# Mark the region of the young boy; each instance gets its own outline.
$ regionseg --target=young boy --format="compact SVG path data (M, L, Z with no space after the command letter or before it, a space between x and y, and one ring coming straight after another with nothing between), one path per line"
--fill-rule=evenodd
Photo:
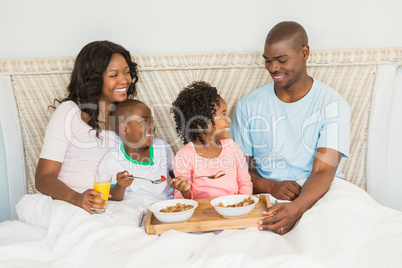
M154 139L154 130L152 114L150 108L144 103L138 100L128 100L116 104L116 107L112 114L110 125L113 127L118 136L122 139L122 143L108 152L101 161L99 168L99 173L111 174L116 177L112 182L112 187L110 191L111 200L121 201L125 194L141 194L155 197L158 199L169 199L173 198L173 189L168 185L169 173L172 169L172 162L173 154L170 146L161 139ZM151 183L160 179L164 180L158 184ZM152 181L137 179L135 177L145 178ZM134 179L127 177L134 176Z

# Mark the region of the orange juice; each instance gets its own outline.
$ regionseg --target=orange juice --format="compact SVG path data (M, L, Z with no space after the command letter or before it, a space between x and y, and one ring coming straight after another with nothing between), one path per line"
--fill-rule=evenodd
M103 194L103 197L96 196L96 197L106 201L108 200L111 183L111 178L112 177L99 174L97 174L95 178L93 189ZM103 207L101 208L89 208L93 211L97 213L104 213L106 209L106 205L93 202L93 204L100 205Z
M112 182L96 182L94 185L93 189L103 194L103 197L97 197L104 200L107 201L108 199L111 183Z

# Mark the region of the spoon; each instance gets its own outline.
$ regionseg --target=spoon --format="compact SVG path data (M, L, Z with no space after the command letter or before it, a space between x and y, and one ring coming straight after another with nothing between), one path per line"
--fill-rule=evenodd
M209 179L217 179L225 175L226 175L224 171L221 170L216 173L217 174L206 176L208 175L202 176L198 176L193 178L187 179L190 180L196 179L198 178L205 177Z
M154 181L149 179L135 176L127 176L127 178L134 179L140 179L149 181L154 184L158 184L162 183L167 179L163 176L161 176L161 179L155 180Z

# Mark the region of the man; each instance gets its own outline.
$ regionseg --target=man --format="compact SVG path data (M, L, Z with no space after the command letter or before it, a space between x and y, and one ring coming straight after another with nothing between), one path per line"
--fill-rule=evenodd
M350 107L344 98L333 89L308 75L306 65L309 55L308 37L303 27L299 23L286 21L274 26L268 34L266 38L263 56L265 60L265 67L271 75L273 81L257 89L240 100L236 107L231 127L231 136L238 143L246 157L250 167L250 171L255 193L270 193L277 199L293 201L278 203L264 212L265 217L259 223L259 230L271 230L279 234L284 234L290 231L303 214L317 202L328 190L336 174L337 168L342 156L347 157L349 153Z

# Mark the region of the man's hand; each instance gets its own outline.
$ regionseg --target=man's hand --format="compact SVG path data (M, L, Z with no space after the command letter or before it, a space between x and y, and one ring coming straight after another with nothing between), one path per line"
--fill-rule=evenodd
M276 198L282 200L288 200L292 201L296 199L299 195L301 190L301 187L297 182L293 181L277 181L271 180L271 185L269 193Z
M268 209L262 214L267 216L259 221L259 225L258 230L270 230L278 234L282 235L290 231L303 214L299 208L296 203L290 202L292 203L280 203L273 206Z

